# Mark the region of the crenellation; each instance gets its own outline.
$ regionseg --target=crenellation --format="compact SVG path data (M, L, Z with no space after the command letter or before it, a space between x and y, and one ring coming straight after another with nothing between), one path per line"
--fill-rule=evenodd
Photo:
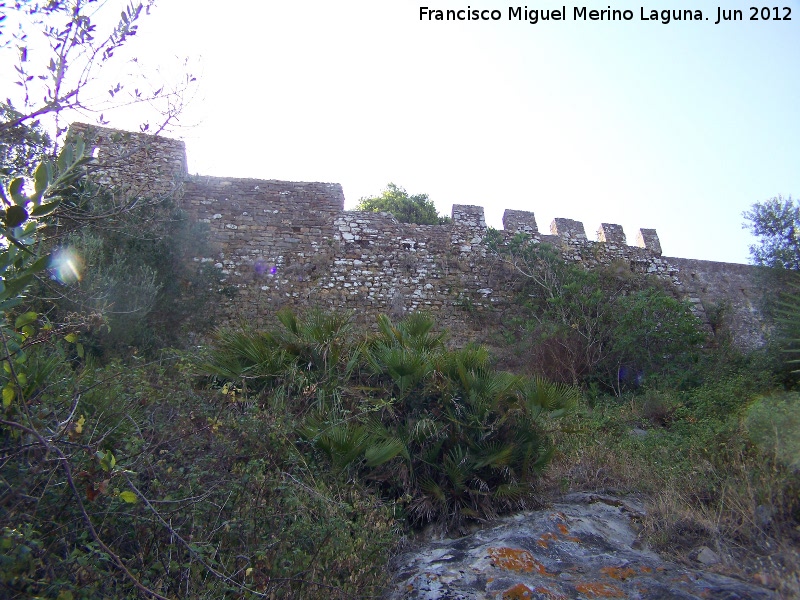
M530 235L534 235L539 233L534 213L533 212L505 209L502 220L504 230L514 233L522 233Z
M351 310L358 321L373 323L378 312L396 317L414 310L429 310L452 334L454 341L465 340L486 329L486 324L516 310L518 285L512 270L491 255L485 241L487 230L483 206L452 205L452 223L437 225L402 224L390 213L345 211L342 186L336 183L300 182L187 175L184 143L170 139L75 124L71 134L82 133L99 149L95 173L101 180L121 187L127 192L172 197L189 216L207 227L212 248L208 256L193 257L198 264L213 264L219 271L218 315L224 320L244 318L259 324L281 306L329 308ZM640 229L636 246L628 246L622 226L603 222L597 232L597 241L588 241L582 222L561 218L554 219L549 235L539 232L533 211L505 210L501 238L507 242L520 232L529 236L531 243L549 243L558 249L564 259L591 268L605 266L654 276L673 284L676 295L689 299L698 317L706 320L705 303L724 297L724 284L716 283L708 294L684 273L688 261L663 257L658 237L654 229ZM734 272L737 289L755 289L746 279L753 267L731 265L705 269L703 260L691 262L692 273L721 282L720 273ZM749 314L741 320L748 328L739 338L745 346L759 341L758 314L742 293L732 306Z
M655 229L639 229L636 246L646 248L658 256L662 255L662 251L659 239Z
M452 220L454 225L467 227L471 229L476 229L482 231L486 231L486 225L484 213L484 208L481 206L453 204L452 209Z
M617 224L601 223L601 224L597 231L597 241L602 243L613 244L620 246L623 246L627 245L625 233L622 226Z
M564 218L556 218L551 222L550 230L551 234L561 239L563 243L570 244L581 244L587 242L584 226L582 222Z

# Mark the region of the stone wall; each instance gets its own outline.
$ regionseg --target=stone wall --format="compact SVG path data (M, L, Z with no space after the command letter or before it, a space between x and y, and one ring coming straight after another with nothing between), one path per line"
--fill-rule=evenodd
M181 141L164 137L116 130L75 123L70 127L69 136L81 136L86 143L87 149L92 148L95 161L92 167L100 173L99 182L104 183L113 183L120 188L120 192L129 197L139 196L150 198L179 194L181 185L187 174L187 168L185 144Z
M430 311L458 339L468 339L514 310L515 282L510 270L488 254L484 239L487 230L482 206L453 205L451 224L425 226L399 223L391 214L345 211L343 191L339 184L188 176L184 143L160 137L129 133L77 124L71 128L96 149L97 165L102 178L143 196L174 195L192 218L208 225L213 252L193 260L216 265L220 272L219 318L262 322L283 306L304 307L316 306L352 310L358 320L373 323L379 312L397 316L416 310ZM506 210L501 233L506 239L520 232L559 248L564 259L592 267L612 263L626 265L634 272L650 274L672 282L677 295L690 300L698 317L709 322L706 308L726 305L735 343L748 348L763 342L763 326L756 306L760 291L755 268L751 266L663 257L657 233L652 229L640 229L634 246L628 245L622 226L603 222L597 231L597 241L590 241L581 222L557 217L550 226L550 235L540 233L533 212Z

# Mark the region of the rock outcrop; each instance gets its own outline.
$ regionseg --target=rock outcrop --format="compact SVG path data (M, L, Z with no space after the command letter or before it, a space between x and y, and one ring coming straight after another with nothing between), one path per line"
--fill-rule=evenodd
M534 599L541 600L619 598L656 600L661 599L777 599L773 591L728 577L667 562L651 551L639 546L632 521L642 516L641 509L634 503L614 498L590 494L572 494L549 509L523 513L503 519L492 525L465 537L430 542L414 551L398 557L395 565L398 573L388 600L423 600Z

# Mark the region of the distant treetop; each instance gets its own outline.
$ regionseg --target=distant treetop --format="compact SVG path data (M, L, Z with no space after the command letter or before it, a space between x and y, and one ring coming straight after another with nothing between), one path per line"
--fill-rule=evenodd
M800 270L800 202L791 198L785 198L778 196L769 200L753 204L750 211L744 211L743 216L751 223L745 223L744 227L750 229L754 235L760 238L758 244L751 245L750 250L754 264L797 271Z
M355 210L375 212L388 212L394 215L400 222L429 225L443 224L451 222L449 217L439 215L435 206L427 194L417 194L410 197L404 188L398 186L393 183L389 183L380 196L372 197L362 197Z

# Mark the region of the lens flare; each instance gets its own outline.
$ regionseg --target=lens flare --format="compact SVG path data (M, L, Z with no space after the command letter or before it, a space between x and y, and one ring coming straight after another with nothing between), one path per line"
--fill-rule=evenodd
M81 280L82 276L83 266L82 260L76 251L70 248L63 248L56 251L51 260L49 269L53 278L63 284L70 284Z
M267 263L263 259L259 258L254 263L253 268L255 273L257 277L261 277L265 275L272 277L276 274L278 269L277 265Z

